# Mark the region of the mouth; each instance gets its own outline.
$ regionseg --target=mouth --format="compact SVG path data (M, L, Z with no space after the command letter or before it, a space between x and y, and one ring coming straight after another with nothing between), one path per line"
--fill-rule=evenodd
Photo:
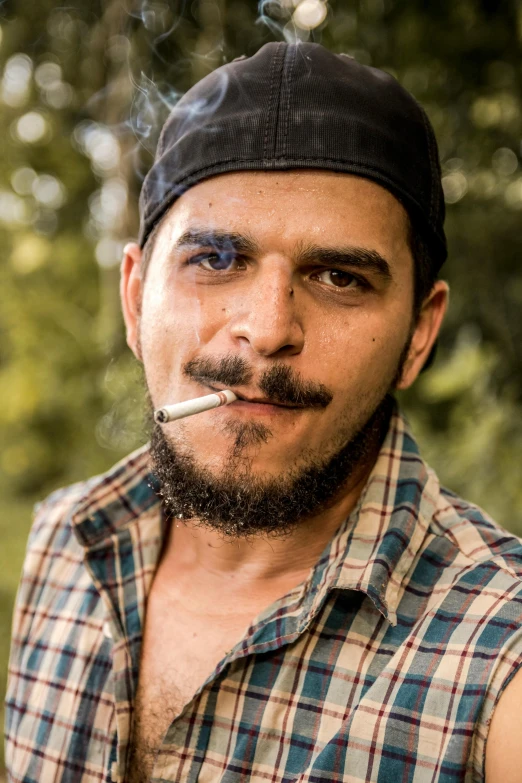
M220 385L208 384L209 388L215 391L222 391L228 387L235 394L238 400L230 405L236 406L240 403L246 403L252 405L266 406L268 408L277 408L291 410L303 410L305 406L277 402L266 397L256 396L249 396L248 394L240 392L234 387Z

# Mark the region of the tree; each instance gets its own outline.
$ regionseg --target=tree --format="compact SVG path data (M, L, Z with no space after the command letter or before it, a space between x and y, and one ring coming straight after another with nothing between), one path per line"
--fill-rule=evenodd
M519 2L508 0L501 11L491 0L427 3L416 0L361 0L351 3L308 0L308 11L300 3L209 0L84 3L74 0L65 7L51 0L15 0L2 6L2 46L3 73L0 112L7 133L0 157L0 233L6 258L0 272L1 302L0 380L3 390L0 423L4 448L0 457L4 493L40 496L52 487L103 469L142 440L140 374L125 345L117 296L118 260L124 242L137 233L137 193L151 158L161 123L176 100L198 77L241 54L251 54L265 41L290 36L314 40L396 74L428 110L440 142L448 216L450 259L445 272L453 288L452 308L441 339L438 362L404 400L431 461L452 488L490 508L503 523L522 533L522 496L517 467L522 454L522 348L521 331L522 274L518 260L518 226L522 207L520 75L519 65L522 18ZM303 29L313 4L326 18L310 30Z

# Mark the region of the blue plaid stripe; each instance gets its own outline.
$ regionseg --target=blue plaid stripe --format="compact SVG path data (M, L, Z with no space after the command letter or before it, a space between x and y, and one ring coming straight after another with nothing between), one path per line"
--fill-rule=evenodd
M423 460L402 416L397 413L358 506L329 543L306 582L267 608L199 690L165 735L154 768L153 781L216 783L375 783L439 781L475 783L484 779L484 752L490 718L499 694L522 664L522 549L520 541L501 529L480 510L443 489ZM139 662L145 603L166 530L146 447L127 458L106 475L55 493L39 506L30 539L15 611L7 704L7 760L10 782L49 781L83 783L124 780Z

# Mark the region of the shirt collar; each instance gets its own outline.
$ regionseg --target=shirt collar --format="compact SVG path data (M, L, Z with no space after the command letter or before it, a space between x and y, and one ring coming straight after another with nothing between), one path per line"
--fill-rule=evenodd
M151 470L149 449L147 444L116 464L110 471L87 482L87 490L72 510L71 519L74 532L80 544L86 549L91 549L106 541L145 515L149 518L156 510L159 523L162 516L160 512L161 506L159 495L160 485Z
M397 624L397 609L402 593L403 582L421 548L436 507L439 491L438 478L421 458L418 447L402 414L396 409L391 417L389 429L376 462L356 507L334 536L316 567L315 581L318 585L311 611L324 600L324 594L336 588L362 591L370 597L377 608L392 625Z

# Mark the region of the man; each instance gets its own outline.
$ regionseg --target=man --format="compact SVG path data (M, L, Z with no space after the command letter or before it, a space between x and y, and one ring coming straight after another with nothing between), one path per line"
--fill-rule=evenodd
M432 129L422 109L390 76L313 45L268 44L255 55L220 68L189 91L164 126L154 165L143 187L140 243L127 246L122 267L122 301L129 345L143 365L152 408L230 388L239 398L232 405L152 428L151 443L102 476L55 493L37 510L15 613L8 697L7 764L12 781L225 781L325 783L329 781L519 781L521 764L519 703L522 696L522 548L478 509L444 490L421 457L391 392L411 386L432 352L447 304L447 287L436 275L446 255L439 165Z

